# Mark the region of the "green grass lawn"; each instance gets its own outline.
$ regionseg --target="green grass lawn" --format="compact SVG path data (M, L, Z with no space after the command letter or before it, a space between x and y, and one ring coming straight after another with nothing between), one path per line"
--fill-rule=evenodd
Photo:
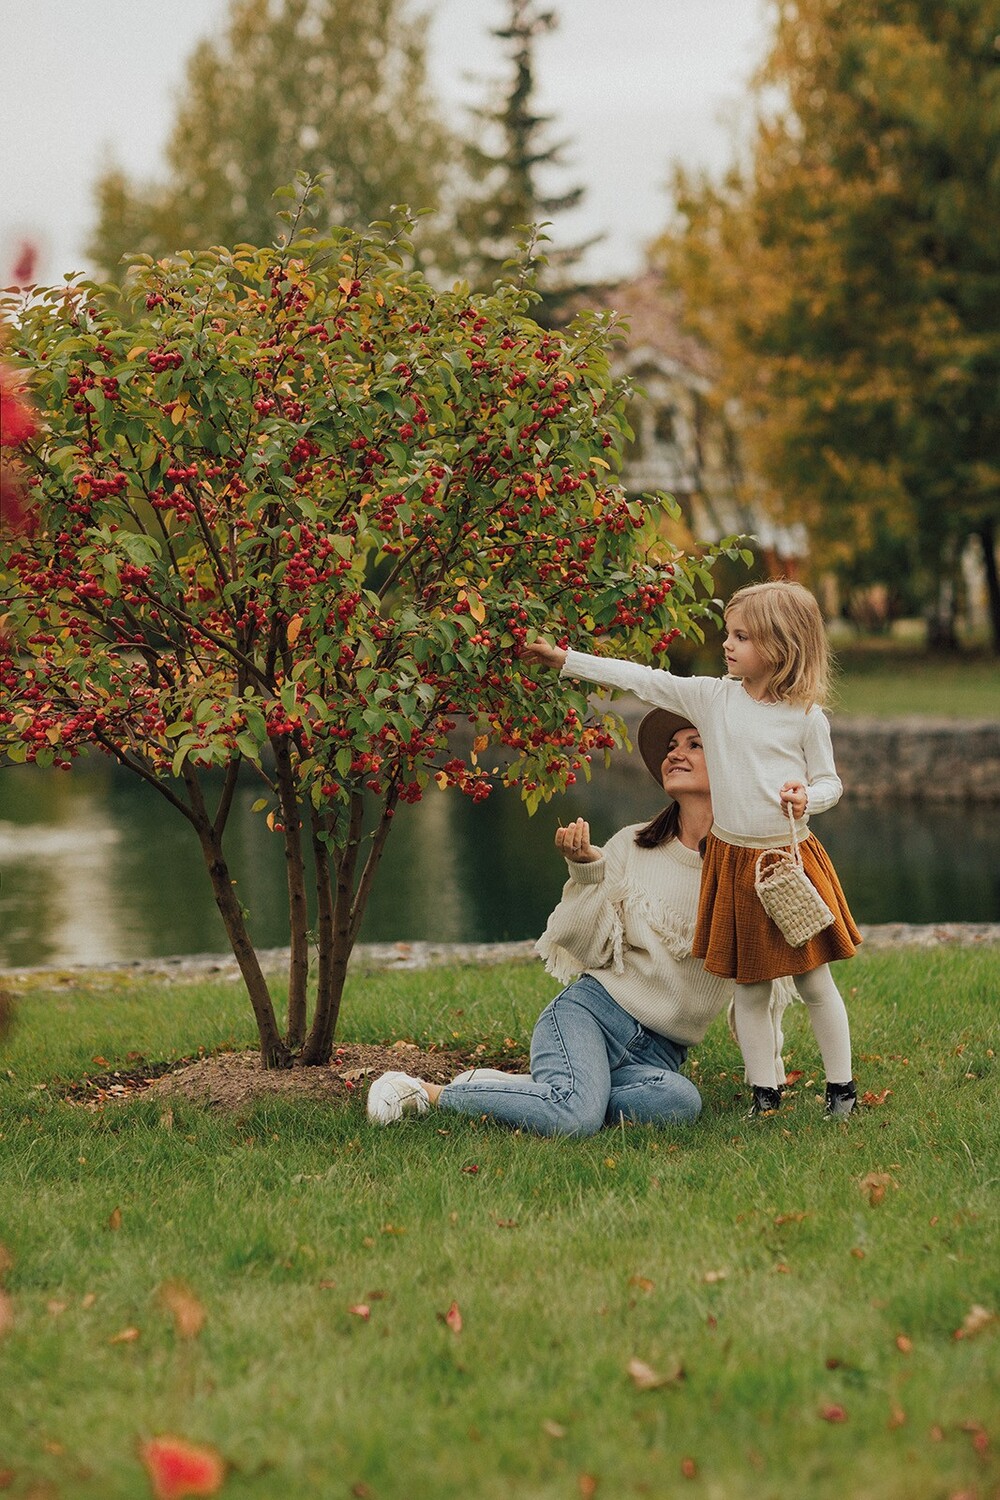
M1000 719L1000 659L986 653L965 653L955 657L933 656L903 646L881 645L866 647L841 646L837 652L839 671L832 710L835 714L892 717L918 714L958 718Z
M815 1047L800 1006L789 1015L786 1062L805 1073L781 1115L748 1122L737 1051L720 1023L692 1056L706 1111L695 1128L610 1130L584 1142L538 1140L442 1113L384 1130L367 1125L360 1098L344 1111L285 1101L223 1116L174 1102L170 1113L150 1097L96 1111L63 1102L56 1084L141 1053L156 1060L250 1040L249 1008L235 985L158 986L133 978L25 990L0 1066L0 1225L9 1326L0 1341L0 1488L21 1500L135 1500L151 1493L135 1447L152 1434L171 1433L217 1448L230 1466L222 1495L267 1500L346 1496L385 1500L688 1496L695 1500L991 1500L1000 1486L996 1428L1000 1325L971 1310L997 1314L998 948L864 951L838 971L851 1010L860 1087L881 1101L842 1125L822 1121ZM424 1045L524 1044L552 982L534 966L355 975L344 1010L343 1041L410 1038ZM643 1391L628 1370L638 1359L663 1380ZM204 1327L185 1331L178 1307L204 1311Z

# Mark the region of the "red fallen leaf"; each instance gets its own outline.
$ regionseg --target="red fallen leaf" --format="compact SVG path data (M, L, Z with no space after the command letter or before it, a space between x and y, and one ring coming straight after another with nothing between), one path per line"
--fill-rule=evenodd
M904 1354L908 1354L912 1353L913 1347L912 1339L903 1334L897 1336L895 1341L897 1349Z
M469 1164L461 1168L462 1172L469 1175L476 1175L480 1170L479 1164Z
M463 1324L462 1316L457 1301L453 1301L446 1314L437 1314L441 1321L450 1328L453 1333L457 1335L462 1332Z
M870 1091L863 1093L861 1101L863 1105L870 1107L878 1107L884 1104L886 1100L892 1093L892 1089L886 1089L877 1094Z
M370 1319L370 1307L366 1304L362 1303L348 1306L347 1311L351 1314L360 1318L366 1321Z
M906 1424L907 1419L905 1411L898 1404L893 1404L887 1424L887 1427L892 1431Z
M208 1497L216 1495L225 1480L226 1466L216 1448L192 1444L181 1438L170 1435L162 1435L140 1445L139 1456L147 1471L155 1500L181 1500L185 1497Z
M507 1229L515 1229L519 1228L519 1224L517 1220L513 1219L507 1219L495 1218L494 1221L497 1227Z
M597 1491L598 1483L597 1477L585 1472L581 1472L578 1477L578 1489L583 1500L591 1500Z
M828 1404L820 1408L819 1414L822 1419L831 1423L845 1423L848 1419L847 1414L844 1408L837 1404Z
M681 1472L683 1477L687 1479L693 1479L697 1477L698 1469L696 1461L690 1457L685 1457L681 1462Z
M774 1218L773 1223L777 1228L786 1224L802 1222L809 1214L805 1211L795 1211L778 1215Z
M981 1456L985 1456L989 1448L989 1438L987 1433L980 1423L973 1421L966 1421L959 1425L962 1431L971 1435L974 1449Z
M16 1476L14 1471L10 1469L2 1469L0 1472L0 1491L11 1489Z
M798 1082L805 1075L803 1070L794 1070L787 1073L785 1079L786 1086L791 1086Z

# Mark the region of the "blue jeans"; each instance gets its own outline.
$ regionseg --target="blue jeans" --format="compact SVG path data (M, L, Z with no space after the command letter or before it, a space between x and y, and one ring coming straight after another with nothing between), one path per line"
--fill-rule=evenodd
M679 1072L688 1048L645 1028L617 1004L595 977L586 974L559 994L542 1012L531 1035L531 1074L448 1084L438 1100L443 1109L474 1116L486 1115L506 1124L541 1135L590 1135L621 1120L656 1125L694 1121L701 1112L701 1098L694 1084Z

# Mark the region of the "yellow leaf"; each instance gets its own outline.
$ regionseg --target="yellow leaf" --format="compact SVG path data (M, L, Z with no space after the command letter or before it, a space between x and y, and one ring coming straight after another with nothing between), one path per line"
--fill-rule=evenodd
M293 646L297 640L302 628L303 621L301 616L297 615L288 621L286 632L287 642L289 646Z
M602 458L594 455L591 459L591 463L606 470L610 470L610 464Z
M353 286L353 278L346 276L339 279L338 286L345 296L351 293Z
M469 605L469 611L471 616L477 623L481 624L485 621L486 611L485 606L480 595L472 590L468 590L466 595Z
M473 745L473 750L478 754L485 750L489 743L489 737L486 735L479 735L474 738Z
M127 355L127 360L130 361L134 360L139 356L147 352L147 346L137 345L130 350Z
M186 404L178 402L173 405L171 413L171 422L175 427L180 425L184 422L189 410Z

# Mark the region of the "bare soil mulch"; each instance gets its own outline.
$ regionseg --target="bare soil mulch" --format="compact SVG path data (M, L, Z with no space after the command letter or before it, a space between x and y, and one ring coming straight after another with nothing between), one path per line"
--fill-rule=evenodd
M172 1064L152 1063L133 1055L131 1067L91 1075L51 1088L72 1102L96 1109L142 1095L163 1101L167 1107L177 1099L218 1110L238 1110L268 1099L299 1099L344 1106L354 1098L363 1097L371 1080L390 1070L402 1071L436 1083L445 1083L468 1067L491 1066L514 1072L527 1070L527 1058L509 1053L497 1058L481 1046L473 1051L422 1049L412 1042L400 1041L394 1043L337 1046L328 1067L294 1066L288 1069L264 1069L257 1049L216 1052Z

